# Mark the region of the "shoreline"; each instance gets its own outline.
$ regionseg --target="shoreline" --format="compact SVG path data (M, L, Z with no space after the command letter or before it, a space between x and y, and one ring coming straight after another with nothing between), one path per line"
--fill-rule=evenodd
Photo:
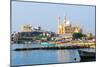
M86 47L74 46L69 46L65 47L67 46L63 46L61 47L58 46L54 47L41 47L29 48L17 48L12 50L17 51L21 51L34 50L57 50L62 49L60 50L71 49L82 49L89 48L91 47ZM92 47L91 49L93 49Z

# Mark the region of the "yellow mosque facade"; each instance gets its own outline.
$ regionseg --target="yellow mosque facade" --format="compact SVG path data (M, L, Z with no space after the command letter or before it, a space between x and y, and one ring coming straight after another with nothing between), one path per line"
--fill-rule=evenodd
M81 32L82 31L80 27L78 26L72 27L72 24L71 26L69 19L68 21L65 15L64 23L62 23L60 16L58 19L58 29L57 30L58 34L72 34L76 32L77 33Z

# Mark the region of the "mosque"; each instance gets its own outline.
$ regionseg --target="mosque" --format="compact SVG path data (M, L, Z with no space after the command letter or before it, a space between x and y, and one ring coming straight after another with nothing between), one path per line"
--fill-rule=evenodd
M62 23L60 16L58 19L58 29L57 30L58 34L70 34L82 32L81 28L78 26L73 27L70 23L70 22L66 17L65 15L64 23Z

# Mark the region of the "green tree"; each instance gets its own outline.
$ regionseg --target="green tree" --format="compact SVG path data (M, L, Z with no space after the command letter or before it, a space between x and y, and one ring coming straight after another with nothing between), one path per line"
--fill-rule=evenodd
M81 39L83 36L83 34L81 33L73 33L73 35L72 35L74 40L77 39Z

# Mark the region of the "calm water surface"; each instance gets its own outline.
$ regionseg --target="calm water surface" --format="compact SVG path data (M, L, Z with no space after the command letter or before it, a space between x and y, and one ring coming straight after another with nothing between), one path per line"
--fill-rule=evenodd
M38 50L24 51L13 51L13 49L18 48L28 47L27 48L33 47L44 46L46 45L36 44L14 44L12 45L11 46L11 59L12 63L11 61L11 66L19 65L23 65L38 64L42 64L57 63L72 62L80 62L80 59L77 49L73 49L72 51L72 49L60 50ZM48 45L46 46L55 46L50 44Z

